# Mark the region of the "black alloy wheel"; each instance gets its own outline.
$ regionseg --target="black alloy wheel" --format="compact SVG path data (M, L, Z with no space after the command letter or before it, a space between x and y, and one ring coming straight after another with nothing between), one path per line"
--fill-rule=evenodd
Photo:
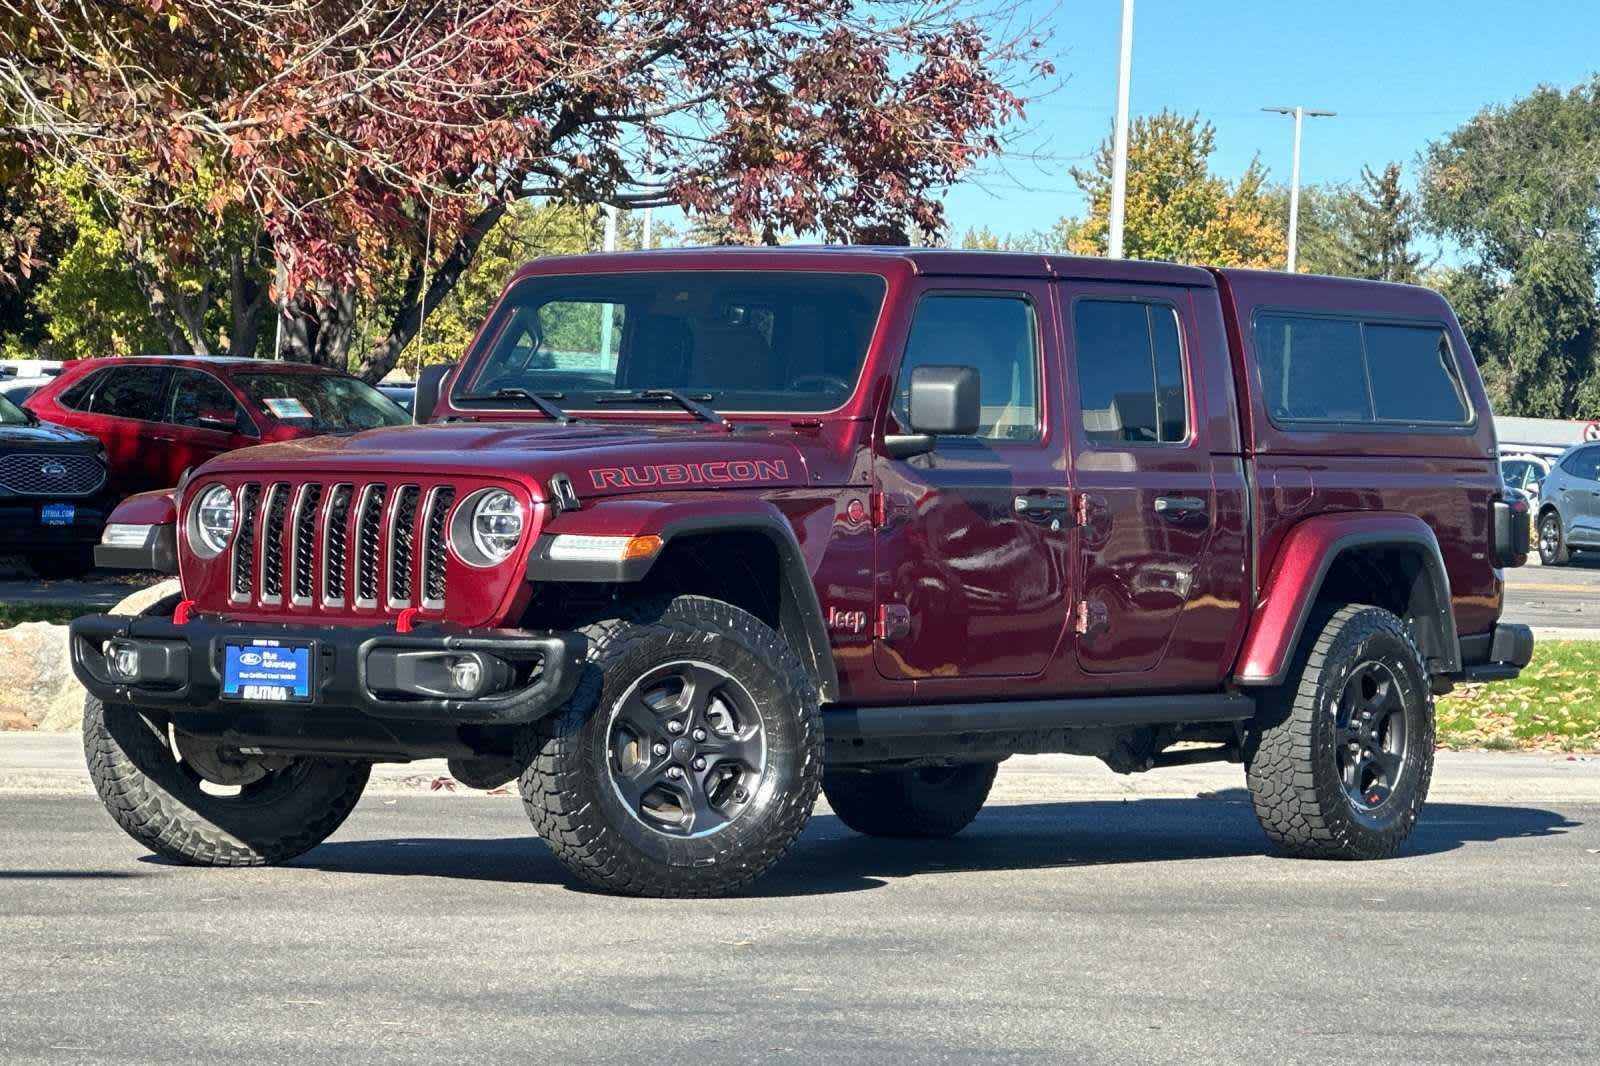
M1406 710L1401 697L1401 687L1388 664L1376 661L1361 662L1351 673L1336 708L1335 758L1345 794L1356 816L1379 823L1382 810L1402 784L1407 752Z
M766 733L760 710L744 686L725 670L708 663L687 660L665 664L640 677L613 707L608 735L610 783L626 809L647 828L671 836L702 837L719 832L744 813L761 784L766 767Z

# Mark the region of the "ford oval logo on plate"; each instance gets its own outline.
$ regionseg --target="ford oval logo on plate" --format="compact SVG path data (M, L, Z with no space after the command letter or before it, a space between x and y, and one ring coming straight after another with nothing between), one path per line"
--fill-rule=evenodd
M244 652L238 655L238 661L241 665L248 666L256 666L261 664L262 660L262 655L255 652Z
M61 478L66 476L67 470L65 466L59 462L53 461L49 461L41 465L40 470L42 476L54 478Z

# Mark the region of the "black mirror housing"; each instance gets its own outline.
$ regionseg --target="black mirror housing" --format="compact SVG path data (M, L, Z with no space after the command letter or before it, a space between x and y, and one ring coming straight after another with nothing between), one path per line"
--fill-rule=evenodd
M444 379L455 369L456 364L429 365L422 369L417 379L412 413L414 424L424 424L430 420L433 410L437 406Z
M980 376L977 369L969 366L928 365L914 368L911 375L908 404L911 433L930 435L971 435L979 430L981 419L980 396Z

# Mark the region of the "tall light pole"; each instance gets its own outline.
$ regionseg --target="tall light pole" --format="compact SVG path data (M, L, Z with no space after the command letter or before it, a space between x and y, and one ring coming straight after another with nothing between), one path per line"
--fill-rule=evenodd
M1296 271L1300 178L1300 168L1303 122L1306 117L1334 117L1336 112L1325 110L1308 109L1302 106L1289 107L1263 107L1263 111L1288 115L1294 118L1293 154L1286 271L1292 273Z
M1114 140L1113 183L1109 218L1108 257L1119 260L1123 255L1128 146L1129 106L1133 28L1134 0L1123 0L1122 11L1120 58Z

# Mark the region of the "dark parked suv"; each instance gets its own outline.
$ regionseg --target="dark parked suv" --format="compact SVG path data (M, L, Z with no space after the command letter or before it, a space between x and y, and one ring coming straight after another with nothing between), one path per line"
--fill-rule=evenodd
M40 577L49 579L77 577L92 567L94 546L100 538L111 503L104 451L96 439L67 428L44 423L0 396L0 554L21 554Z
M1038 255L872 249L687 250L540 260L515 276L459 366L422 377L414 426L235 451L199 467L172 499L138 498L118 513L154 546L174 547L183 592L140 617L88 616L72 623L73 666L90 692L84 727L91 772L109 811L136 840L175 861L225 866L281 861L315 846L347 817L376 762L447 756L460 781L489 789L516 778L537 832L577 879L617 892L690 896L728 892L767 870L798 837L820 790L845 824L874 835L948 836L979 814L1001 761L1017 752L1082 753L1125 773L1206 760L1241 761L1261 826L1280 851L1297 857L1372 858L1394 854L1422 811L1433 763L1433 698L1457 681L1513 678L1533 654L1530 630L1500 622L1503 568L1526 560L1527 510L1502 487L1490 408L1455 317L1437 292L1349 280Z

